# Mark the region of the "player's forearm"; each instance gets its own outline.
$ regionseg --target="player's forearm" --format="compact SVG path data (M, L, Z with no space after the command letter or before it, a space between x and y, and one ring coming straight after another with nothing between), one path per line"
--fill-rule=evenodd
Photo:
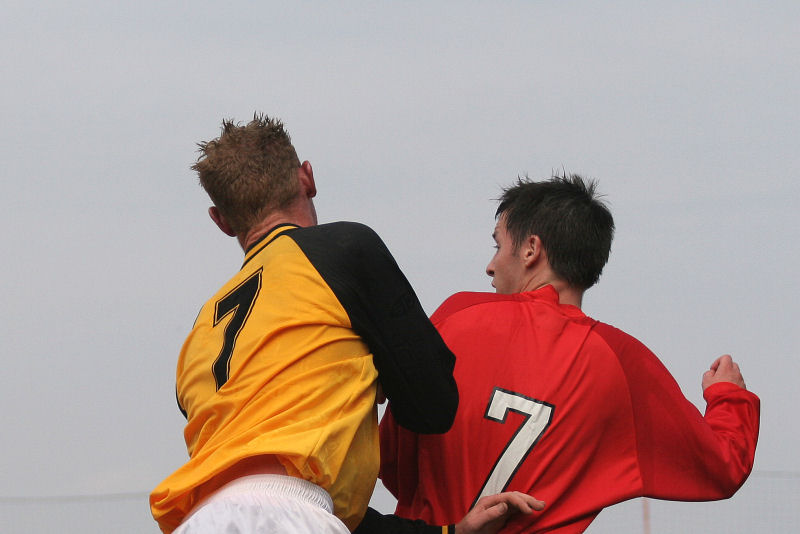
M436 526L428 525L422 521L406 519L395 515L384 515L371 508L368 508L366 515L353 534L452 534L455 530L453 525L445 526Z
M677 391L663 392L658 403L666 408L662 410L651 404L651 411L656 417L637 425L639 460L645 496L664 499L698 501L725 499L733 495L746 479L752 468L758 433L758 397L733 384L718 384L707 388L705 395L708 405L704 416Z
M725 486L725 491L731 495L742 485L752 470L759 431L760 415L760 399L754 394L734 384L728 383L719 383L709 387L703 392L707 405L704 419L713 430L718 442L722 467L719 477L720 484Z

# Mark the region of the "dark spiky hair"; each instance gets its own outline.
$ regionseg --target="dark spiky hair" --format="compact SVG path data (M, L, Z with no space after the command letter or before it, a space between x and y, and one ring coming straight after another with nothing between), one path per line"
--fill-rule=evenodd
M579 175L562 173L544 181L532 181L527 177L520 177L514 185L503 190L495 216L503 219L516 251L532 235L539 235L551 267L556 274L572 286L585 290L597 282L608 259L614 232L613 216L596 192L597 184L592 180L586 180Z

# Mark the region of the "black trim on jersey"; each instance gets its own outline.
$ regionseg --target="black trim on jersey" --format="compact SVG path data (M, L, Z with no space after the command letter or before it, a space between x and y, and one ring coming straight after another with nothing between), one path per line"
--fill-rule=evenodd
M280 227L286 227L289 229L299 228L299 225L292 223L282 223L273 227L251 245L244 251L246 255L263 241L273 232ZM285 233L285 231L275 235L268 241L261 246L258 251L257 251L252 254L243 262L242 267L248 263L252 258L260 252L260 250L266 247L278 237Z
M369 507L364 517L358 527L354 530L352 534L442 534L442 526L430 526L420 520L413 520L404 518L394 515L383 515ZM448 534L455 531L455 527L452 525L448 527Z
M182 415L188 420L188 414L181 404L178 396L178 392L177 385L176 386L175 392L176 402L178 407Z
M291 230L285 234L295 241L332 290L350 318L353 328L369 345L385 396L391 401L392 411L398 423L411 431L419 433L442 433L449 429L454 419L458 403L458 390L452 374L456 360L426 315L412 288L379 236L370 228L359 223L340 222Z

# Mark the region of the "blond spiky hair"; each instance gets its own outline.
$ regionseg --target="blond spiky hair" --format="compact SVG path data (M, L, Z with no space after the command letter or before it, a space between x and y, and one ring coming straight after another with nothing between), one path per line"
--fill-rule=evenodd
M198 144L201 155L192 167L198 174L200 183L220 212L238 235L245 232L262 218L264 213L286 207L295 197L299 189L296 173L300 163L290 137L280 120L256 112L252 121L244 125L223 119L220 136L216 139Z

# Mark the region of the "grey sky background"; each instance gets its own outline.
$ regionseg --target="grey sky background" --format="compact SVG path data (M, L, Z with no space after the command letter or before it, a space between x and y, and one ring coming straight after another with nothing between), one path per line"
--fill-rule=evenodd
M2 346L0 518L23 532L46 532L51 518L62 532L103 532L115 517L98 515L89 503L82 512L66 511L40 497L146 493L186 459L182 422L174 400L174 367L180 347L202 303L240 267L242 251L207 219L208 200L189 167L197 156L195 143L218 136L222 117L246 121L258 110L284 119L300 156L314 165L320 221L357 220L378 230L430 312L455 290L492 290L484 269L491 255L494 198L520 174L542 179L563 169L597 179L616 219L617 231L610 261L598 286L587 293L583 310L636 336L660 356L691 400L703 408L699 377L716 356L729 352L740 363L747 385L762 398L762 427L755 470L791 478L800 472L798 423L798 225L795 207L800 196L800 4L793 2L497 2L230 2L7 2L0 18L1 171L3 178ZM143 521L129 532L157 532L144 502L134 501Z

